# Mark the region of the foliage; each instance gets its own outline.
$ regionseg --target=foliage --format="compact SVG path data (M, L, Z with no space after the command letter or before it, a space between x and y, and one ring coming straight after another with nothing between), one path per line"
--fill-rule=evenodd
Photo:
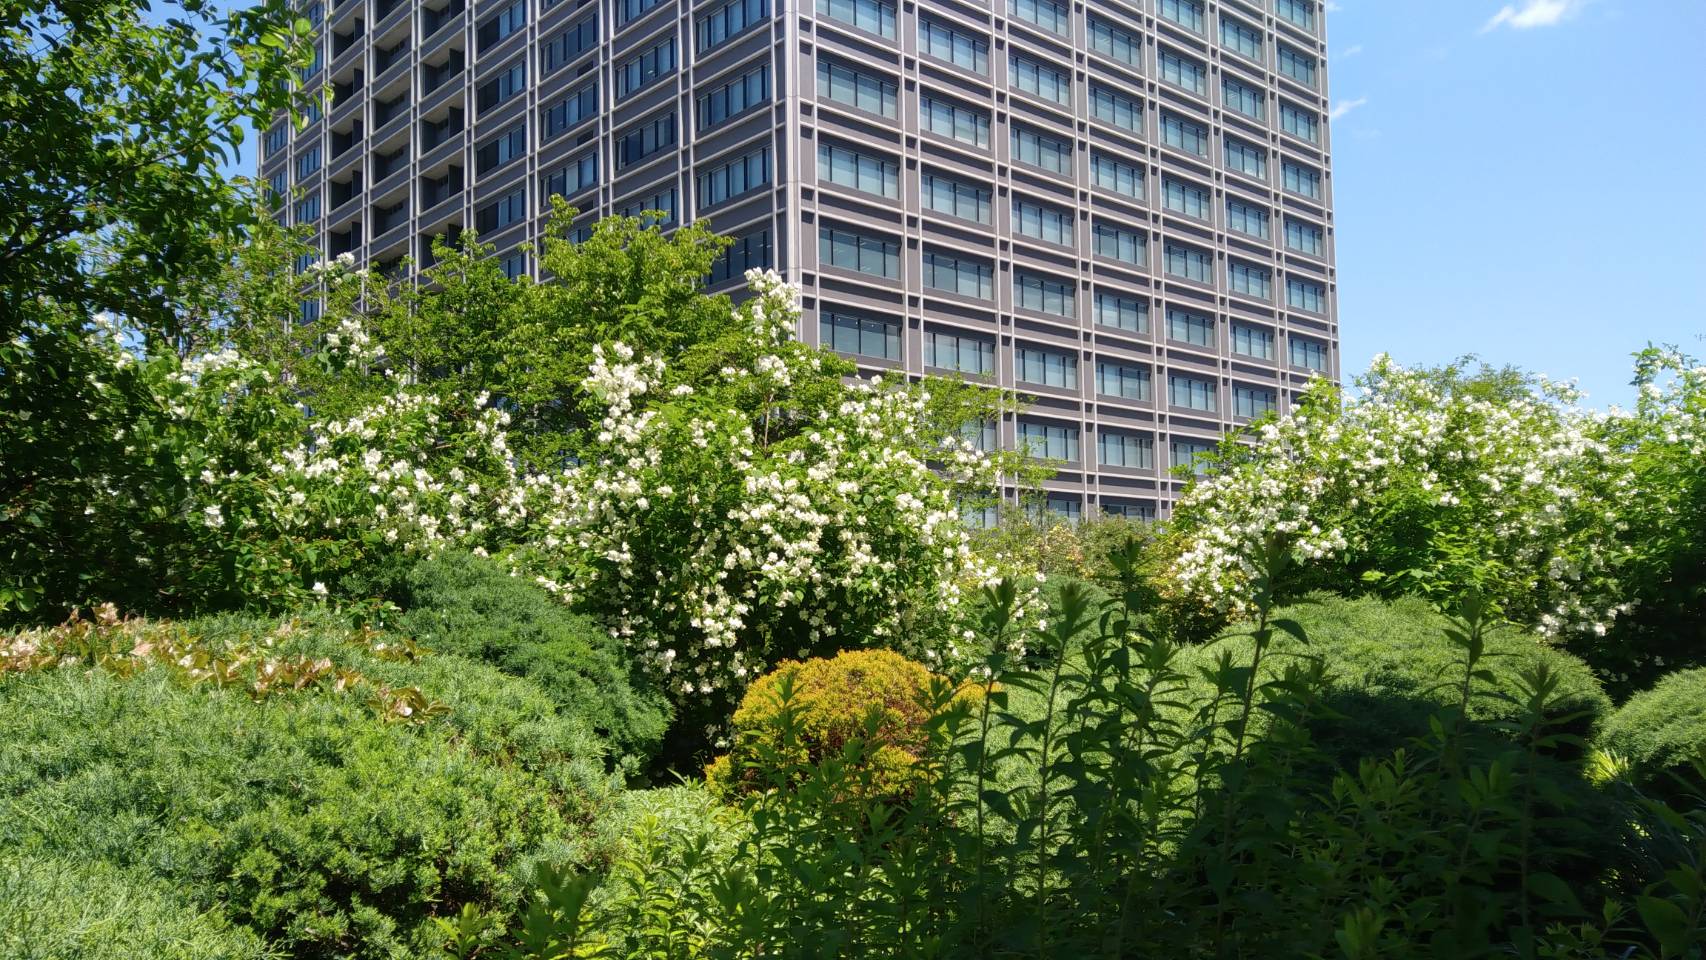
M1048 577L1067 577L1089 581L1112 578L1116 574L1106 560L1111 551L1130 539L1149 540L1155 530L1150 523L1110 515L1088 517L1075 523L1054 520L1046 515L1032 516L1016 510L1002 511L999 524L992 529L975 534L977 547L987 553L1007 556L1020 568L1040 571Z
M495 562L463 553L448 552L422 561L409 570L395 597L403 609L395 618L396 629L431 650L492 664L505 672L531 680L555 701L561 714L578 719L608 743L612 752L644 759L657 749L671 719L666 700L633 670L622 644L606 628L565 608L539 587L511 575Z
M273 955L262 940L246 929L227 925L218 912L196 909L176 890L138 870L124 871L104 862L8 855L0 857L0 953L13 960L95 960L99 958L134 957L155 960L262 960Z
M1635 694L1610 717L1599 743L1603 748L1629 761L1640 781L1652 788L1669 788L1671 775L1688 775L1695 760L1706 759L1706 668L1695 668L1667 675L1652 689Z
M1577 409L1571 389L1544 381L1532 384L1505 372L1470 373L1456 366L1434 371L1406 370L1383 356L1356 382L1361 392L1344 401L1324 382L1287 418L1263 423L1254 431L1254 445L1225 443L1213 463L1210 476L1194 484L1175 507L1163 553L1174 591L1214 608L1243 613L1264 537L1282 534L1301 569L1297 585L1385 595L1416 594L1450 607L1475 592L1508 618L1553 637L1603 633L1629 603L1618 573L1629 552L1620 537L1621 511L1635 493L1625 453L1608 444L1598 417Z
M121 531L84 512L94 496L146 499L172 491L172 458L197 454L188 444L139 445L129 431L159 429L172 402L150 382L157 365L117 363L109 340L121 332L167 354L187 346L212 306L205 289L255 216L248 196L218 170L242 136L241 117L267 117L288 104L311 27L280 0L225 14L204 0L170 3L167 17L142 17L148 6L122 0L71 3L19 0L0 14L0 352L0 617L43 606L46 620L57 619L105 569L130 572L132 583L158 578L168 594L195 572L162 569L153 542L178 520L171 501L153 500Z
M932 675L924 667L888 650L845 651L832 658L784 662L748 688L732 721L733 749L707 766L706 779L713 791L726 797L769 786L775 771L819 764L838 754L844 744L857 740L864 744L870 784L878 794L898 803L912 793L917 756L928 740L924 727Z
M744 823L732 852L641 830L627 860L658 883L591 892L595 878L561 875L536 898L556 905L503 933L523 957L549 956L534 945L575 943L579 956L696 957L766 955L780 950L801 957L1440 956L1679 956L1702 930L1702 875L1706 814L1649 806L1680 854L1647 873L1597 874L1591 858L1550 838L1587 830L1586 812L1547 785L1572 741L1558 677L1545 659L1524 667L1488 654L1487 621L1476 609L1445 631L1459 653L1448 669L1457 698L1438 698L1427 732L1398 749L1334 765L1309 734L1322 708L1318 672L1265 667L1278 637L1303 628L1275 615L1272 574L1286 552L1274 544L1256 581L1256 619L1237 658L1213 670L1214 701L1186 713L1173 709L1193 681L1170 639L1135 634L1138 551L1126 550L1116 562L1128 588L1098 609L1075 587L1065 588L1043 631L1014 621L1012 584L992 588L983 626L990 649L1003 650L1007 631L1024 629L1032 656L1044 654L1043 670L1027 671L997 653L981 700L962 699L947 681L933 681L913 800L900 808L868 790L872 745L856 735L825 760L770 768L771 788L743 794ZM1503 749L1475 750L1474 702L1493 696L1476 682L1485 671L1521 699L1506 715ZM799 758L791 697L771 713L777 756ZM1050 707L1040 716L1011 712L1008 694L1025 690ZM1028 765L1033 776L999 784L990 774L1003 761Z
M1611 444L1630 451L1637 492L1628 506L1625 539L1631 550L1621 578L1633 609L1615 622L1606 636L1588 635L1572 639L1583 654L1615 678L1620 693L1644 689L1668 671L1690 666L1706 666L1706 538L1701 532L1706 530L1706 366L1676 351L1651 348L1638 355L1635 380L1638 390L1637 410L1612 422Z
M419 954L438 938L432 919L470 903L488 910L517 896L535 858L577 863L594 856L588 825L608 788L595 741L532 685L462 658L421 654L400 639L353 628L321 614L279 624L233 617L175 626L132 621L104 622L81 637L82 655L58 657L0 677L0 845L30 855L84 860L158 878L198 912L220 905L226 916L295 956L383 957ZM265 651L266 658L232 674L159 664L141 648L171 644L193 663L237 662L243 651ZM375 711L363 689L417 689L434 710ZM323 678L305 680L299 671L282 690L277 674L324 662Z

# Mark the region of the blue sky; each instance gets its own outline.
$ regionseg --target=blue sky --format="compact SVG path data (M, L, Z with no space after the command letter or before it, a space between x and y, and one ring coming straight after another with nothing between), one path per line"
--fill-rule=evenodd
M1594 406L1632 403L1629 354L1651 341L1675 343L1697 356L1706 355L1706 55L1706 3L1701 0L1334 0L1328 16L1340 315L1345 372L1361 371L1379 351L1407 364L1434 364L1467 352L1562 379L1577 378Z

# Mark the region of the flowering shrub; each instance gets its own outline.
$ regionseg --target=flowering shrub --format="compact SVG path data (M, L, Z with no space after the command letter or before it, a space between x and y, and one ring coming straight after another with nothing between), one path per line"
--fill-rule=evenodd
M1209 476L1193 485L1178 503L1163 550L1170 567L1166 583L1176 593L1231 615L1244 615L1262 544L1271 533L1282 536L1312 584L1348 592L1415 593L1446 604L1474 591L1497 605L1505 617L1535 626L1546 636L1601 635L1630 606L1619 568L1629 558L1624 512L1637 491L1626 451L1607 443L1605 417L1578 409L1573 389L1543 381L1536 388L1495 375L1469 379L1456 372L1408 370L1381 356L1357 382L1361 392L1340 405L1336 391L1319 383L1294 415L1256 427L1253 445L1227 444Z

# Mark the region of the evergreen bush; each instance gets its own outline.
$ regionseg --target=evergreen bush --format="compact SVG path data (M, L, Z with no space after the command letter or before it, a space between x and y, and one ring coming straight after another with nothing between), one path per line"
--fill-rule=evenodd
M1619 708L1606 723L1600 746L1631 761L1637 781L1666 790L1673 782L1669 774L1685 776L1692 774L1694 761L1706 757L1706 667L1671 673L1649 690L1637 694Z

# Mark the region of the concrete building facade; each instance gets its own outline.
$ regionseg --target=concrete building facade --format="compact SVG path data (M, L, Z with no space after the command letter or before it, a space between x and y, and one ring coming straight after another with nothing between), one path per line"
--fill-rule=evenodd
M538 273L531 255L553 193L566 197L587 224L601 216L659 210L666 225L704 218L735 243L711 277L715 289L737 288L747 267L775 267L804 288L803 339L846 353L865 369L964 375L1034 397L1024 412L978 432L980 442L1030 448L1066 463L1048 487L1045 508L1070 518L1094 511L1156 517L1183 483L1171 474L1231 427L1286 404L1313 375L1339 378L1325 27L1320 0L486 0L327 0L309 7L321 45L308 79L331 84L333 104L300 131L281 121L264 133L260 175L289 200L286 219L315 224L322 255L380 263L429 259L431 238L474 226L512 275Z

